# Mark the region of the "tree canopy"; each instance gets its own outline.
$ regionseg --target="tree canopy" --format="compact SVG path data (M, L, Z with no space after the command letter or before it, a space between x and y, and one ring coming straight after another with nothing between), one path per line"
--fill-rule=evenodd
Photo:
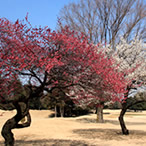
M89 100L94 98L98 101L105 101L109 100L116 101L121 101L125 92L125 88L129 81L124 78L124 73L119 71L114 59L106 57L105 53L97 46L92 44L85 35L69 29L67 26L63 27L58 31L52 31L47 27L33 28L26 17L23 21L16 20L15 24L4 18L0 19L0 93L0 102L6 109L11 104L17 111L16 115L7 121L4 125L2 130L2 134L5 139L5 145L14 145L14 138L11 130L17 128L22 128L30 126L31 118L29 111L29 101L34 97L38 97L42 96L44 91L52 93L53 89L57 88L64 93L75 93L78 99L76 101L80 102L84 100ZM28 120L24 123L18 123L26 116ZM111 95L109 96L101 96L103 95ZM22 82L22 84L18 83Z
M69 4L64 6L60 12L60 21L61 21L63 25L67 25L69 26L74 30L76 30L82 32L87 36L89 37L89 40L96 44L99 43L108 44L112 44L114 48L114 50L116 45L119 41L121 35L122 36L128 40L132 40L134 37L138 36L143 39L145 39L145 4L143 0L89 0L80 0L77 2L73 2Z

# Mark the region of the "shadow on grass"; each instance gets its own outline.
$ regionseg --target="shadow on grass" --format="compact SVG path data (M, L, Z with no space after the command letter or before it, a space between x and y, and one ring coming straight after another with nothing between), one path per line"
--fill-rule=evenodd
M81 118L83 119L78 119L75 121L86 123L97 123L96 119L86 118ZM126 122L125 120L126 125L146 125L146 122ZM104 123L110 123L115 125L119 125L120 124L118 120L117 121L113 120L104 120Z
M100 129L79 129L72 131L79 137L83 137L81 138L85 140L72 140L54 139L43 139L29 140L26 138L22 138L22 140L16 140L15 142L15 146L96 146L94 145L90 145L86 142L87 138L88 140L93 139L99 139L102 141L108 141L112 140L121 141L123 140L128 141L133 139L134 140L141 140L141 145L144 144L145 144L146 134L146 132L144 131L136 130L132 130L130 131L130 135L122 135L121 130L115 129L102 129L98 128ZM4 144L1 140L0 142L0 146L4 146ZM101 146L100 143L99 146ZM140 144L139 142L138 144ZM97 144L95 145L97 146Z
M47 139L44 139L40 140L16 140L15 142L15 146L90 146L85 142L83 141L69 140L53 139L51 139L45 140ZM4 146L3 142L0 142L0 146Z
M146 132L144 131L135 130L131 130L129 135L123 135L121 132L121 130L111 129L80 129L78 130L74 130L73 132L84 138L90 139L94 139L109 140L118 140L116 141L121 140L136 139L146 139Z
M146 122L129 122L125 121L126 125L146 125ZM111 120L105 120L105 123L110 123L115 125L119 125L120 124L119 121Z

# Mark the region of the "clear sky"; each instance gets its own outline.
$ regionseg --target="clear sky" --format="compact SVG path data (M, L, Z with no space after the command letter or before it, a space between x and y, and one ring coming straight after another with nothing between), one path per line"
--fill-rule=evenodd
M48 26L52 29L54 30L56 28L57 18L61 9L65 4L69 4L71 2L75 2L79 0L0 0L0 18L3 17L4 17L14 22L15 21L18 19L22 20L23 19L24 19L28 11L28 14L29 12L28 19L32 25L33 26Z

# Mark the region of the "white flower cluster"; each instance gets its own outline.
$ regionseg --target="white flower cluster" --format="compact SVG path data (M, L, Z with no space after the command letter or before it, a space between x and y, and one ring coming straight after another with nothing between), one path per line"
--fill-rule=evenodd
M115 60L116 64L119 64L119 70L125 72L125 70L130 70L135 68L135 70L133 72L126 74L126 77L130 79L134 79L138 80L144 77L146 77L146 44L144 43L140 40L136 38L132 41L129 43L123 38L121 38L120 43L117 45L115 50L113 52L113 50L110 45L105 49L105 51L108 56L112 56Z

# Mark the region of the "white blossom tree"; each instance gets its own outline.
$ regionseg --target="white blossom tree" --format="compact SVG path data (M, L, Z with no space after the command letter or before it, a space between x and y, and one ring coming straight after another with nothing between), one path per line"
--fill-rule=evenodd
M115 64L118 64L118 70L121 72L125 72L124 74L126 79L133 82L130 82L127 86L126 92L124 96L125 98L122 103L122 109L120 114L119 119L123 134L129 134L129 132L126 127L124 122L123 117L127 109L134 104L136 104L140 102L144 102L146 101L146 97L140 98L137 100L136 96L132 97L135 98L130 104L126 104L126 100L129 94L130 90L135 89L135 90L140 86L145 86L146 82L146 48L145 50L146 44L141 41L143 40L138 40L140 39L136 38L129 43L126 39L122 38L121 38L120 42L116 47L115 51L112 50L110 46L109 47L105 49L105 51L110 58L112 56L115 60ZM124 71L127 70L126 72Z
M129 74L125 73L125 77L131 80L132 79L137 80L135 81L143 80L145 83L145 79L144 78L146 74L146 66L145 68L146 62L146 44L141 41L143 40L138 40L140 39L136 38L129 43L126 39L122 38L121 37L120 42L116 47L115 51L112 50L110 46L107 48L106 49L107 54L111 56L115 59L117 65L118 63L119 65L119 71L122 71L134 69L134 71L131 71L131 73L128 72L128 73Z

